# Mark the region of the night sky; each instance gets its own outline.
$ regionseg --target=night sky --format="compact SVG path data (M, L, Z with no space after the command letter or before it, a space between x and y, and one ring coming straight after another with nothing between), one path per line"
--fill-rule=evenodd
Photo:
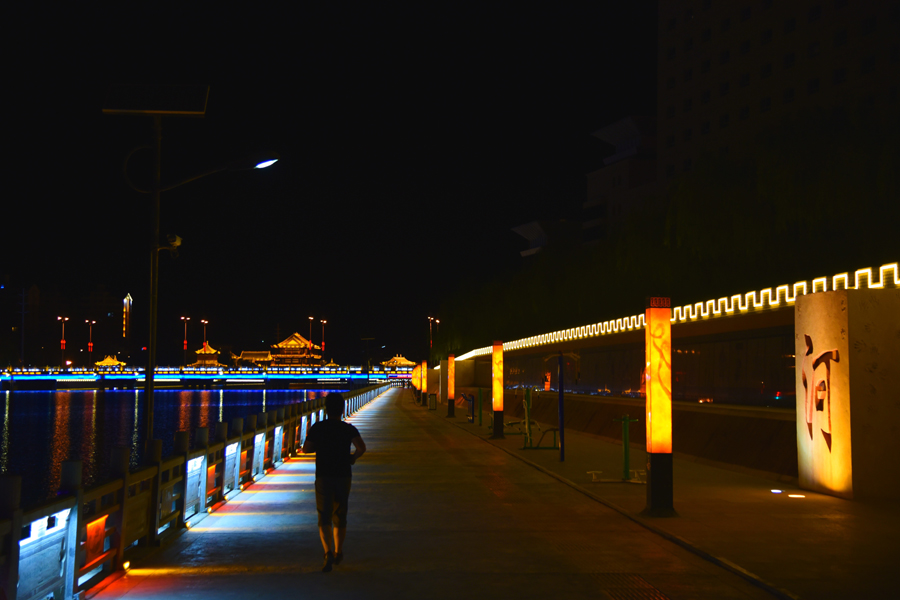
M162 234L177 233L184 241L179 258L160 257L159 363L180 363L183 315L210 321L209 343L239 351L265 348L294 331L308 335L308 315L317 318L312 340L321 342L319 319L327 319L326 356L342 363L362 363L362 337L372 337L382 360L396 353L422 360L427 347L427 322L450 287L477 285L490 277L492 265L514 270L527 243L509 228L536 219L576 218L584 195L584 173L598 167L606 149L589 133L625 115L655 113L656 4L592 3L591 8L543 7L460 11L459 6L322 8L249 15L213 5L194 13L161 14L156 7L125 12L38 12L31 7L15 17L19 60L11 64L12 109L6 112L7 146L16 152L6 170L1 276L13 290L36 284L76 321L97 316L82 313L83 298L102 285L113 297L134 296L136 337L147 337L149 197L133 192L122 178L123 159L133 147L150 142L150 118L109 117L100 113L109 85L119 83L203 83L211 86L205 119L168 118L163 125L163 181L171 181L260 150L275 149L283 160L269 170L222 173L162 194ZM149 175L149 154L138 152L129 168L136 182ZM200 343L200 328L191 326L192 348Z

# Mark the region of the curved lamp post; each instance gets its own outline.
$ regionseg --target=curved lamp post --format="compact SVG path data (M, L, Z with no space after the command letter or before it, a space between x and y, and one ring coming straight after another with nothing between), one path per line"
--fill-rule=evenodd
M65 362L64 355L66 342L65 341L65 322L69 320L69 317L64 317L58 316L57 320L61 322L62 327L61 346L61 364L60 368L61 370L65 369Z
M229 170L245 170L266 168L278 161L280 157L276 152L271 151L242 158L186 178L171 184L163 186L160 179L161 161L161 114L152 114L154 125L154 144L150 146L140 146L131 151L126 157L123 167L126 181L131 188L140 193L151 195L153 207L150 260L150 326L147 363L145 374L145 444L152 440L154 411L154 378L156 362L157 335L159 250L176 251L182 240L176 236L170 236L167 245L160 245L160 194L210 175ZM138 187L128 178L127 167L130 158L140 149L150 149L154 151L153 187L149 190Z

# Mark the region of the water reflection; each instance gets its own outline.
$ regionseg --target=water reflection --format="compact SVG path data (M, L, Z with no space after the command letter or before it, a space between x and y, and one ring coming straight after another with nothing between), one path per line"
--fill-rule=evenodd
M3 392L4 407L0 440L0 471L23 476L22 506L31 507L55 496L60 481L61 465L64 460L82 458L84 467L83 485L90 488L108 477L109 457L116 445L128 445L132 452L131 465L133 469L141 464L144 441L143 391L25 391ZM328 391L284 390L157 390L153 435L162 441L162 456L172 455L174 433L179 430L191 430L219 422L230 423L233 418L258 414L263 408L275 410L289 403L324 396ZM215 401L214 392L218 394L218 406Z
M71 423L70 414L71 392L56 392L54 405L50 457L50 463L46 472L46 480L45 485L48 490L57 490L60 484L61 470L61 463L70 458L70 435L69 430Z
M2 445L0 445L0 473L6 473L8 469L9 451L9 417L10 391L5 391L5 406L3 424Z

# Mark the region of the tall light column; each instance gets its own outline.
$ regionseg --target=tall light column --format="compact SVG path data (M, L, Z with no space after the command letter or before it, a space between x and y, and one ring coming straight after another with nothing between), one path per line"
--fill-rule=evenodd
M187 323L191 318L182 316L181 319L184 323L184 330L183 353L183 362L185 367L187 364L186 360L187 344L186 331L187 333Z
M493 432L490 439L500 439L504 438L504 424L503 420L504 400L503 365L503 345L501 341L494 341L492 348L492 397L493 419Z
M207 326L209 322L208 321L208 320L203 319L205 320L200 320L203 325L203 330L204 334L203 341L205 347L207 340Z
M309 321L309 333L307 355L307 366L311 366L311 357L313 346L311 334L311 330L314 319L313 316L308 317Z
M57 320L61 322L62 326L61 347L61 363L60 368L63 369L65 368L65 363L64 354L66 342L65 339L65 322L69 320L69 318L64 318L58 315Z
M447 375L448 379L447 386L447 395L448 409L447 418L455 418L455 355L449 354L447 362Z
M322 358L324 362L325 354L325 325L327 322L327 320L321 320L322 328L322 347L321 345L322 353Z
M650 297L647 302L645 317L645 356L647 478L647 505L644 513L653 516L676 516L673 506L672 420L671 345L671 316L670 299L666 297Z
M89 324L89 342L88 346L89 354L89 363L92 369L94 365L93 358L92 352L93 354L92 331L92 325L97 322L93 320L85 320L85 324Z

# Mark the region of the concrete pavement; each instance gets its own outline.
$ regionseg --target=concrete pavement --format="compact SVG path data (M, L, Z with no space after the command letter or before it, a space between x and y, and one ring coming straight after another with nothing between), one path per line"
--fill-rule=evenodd
M483 439L488 433L414 405L410 391L394 388L352 417L370 449L355 467L344 563L328 574L321 573L322 551L317 534L313 490L314 464L311 456L291 461L264 478L98 594L96 598L261 598L274 594L337 598L684 598L772 598L764 589L696 554L514 456L518 437L496 447ZM553 461L548 452L534 462ZM570 440L569 453L581 453Z
M621 482L623 471L623 451L620 443L613 443L592 435L566 429L565 462L559 462L559 451L522 449L523 435L510 435L504 440L488 440L487 411L481 428L467 422L464 415L447 420L445 404L432 413L552 475L663 536L782 597L828 599L895 597L896 587L893 570L899 556L896 537L900 530L900 502L866 503L847 500L799 489L796 485L698 462L690 457L674 457L674 503L678 518L646 518L640 514L646 506L646 486ZM646 453L631 447L630 469L646 470ZM598 483L588 471L601 471ZM553 440L548 433L544 445Z

